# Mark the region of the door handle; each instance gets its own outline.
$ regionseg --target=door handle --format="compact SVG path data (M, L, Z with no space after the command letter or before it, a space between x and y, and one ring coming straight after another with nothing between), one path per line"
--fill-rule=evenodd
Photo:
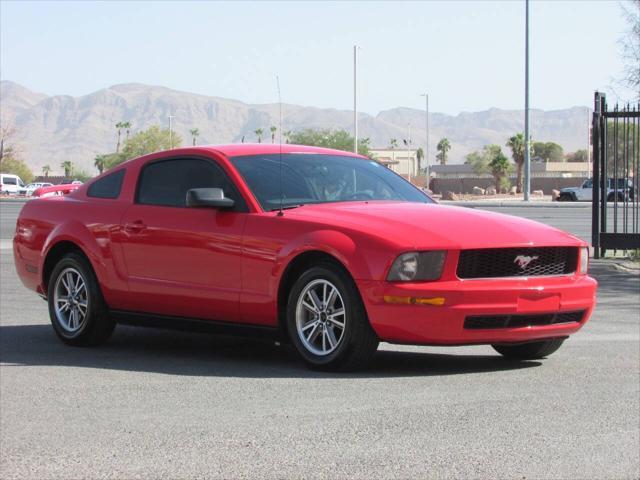
M138 220L131 223L125 223L124 228L125 232L130 233L140 233L146 229L146 225L140 220Z

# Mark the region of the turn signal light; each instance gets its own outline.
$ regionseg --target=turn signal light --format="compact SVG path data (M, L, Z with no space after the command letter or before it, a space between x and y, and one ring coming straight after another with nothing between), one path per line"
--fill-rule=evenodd
M385 295L383 300L387 303L392 304L405 304L430 305L439 306L444 305L445 301L444 297L433 297L429 298L419 297L397 296L389 296Z

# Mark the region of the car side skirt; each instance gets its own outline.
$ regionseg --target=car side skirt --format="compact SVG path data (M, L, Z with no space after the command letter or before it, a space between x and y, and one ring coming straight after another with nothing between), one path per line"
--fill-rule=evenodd
M133 326L146 327L171 330L222 335L228 335L258 338L282 339L283 335L282 331L276 327L268 327L261 325L254 325L179 317L115 310L111 310L110 314L117 323Z

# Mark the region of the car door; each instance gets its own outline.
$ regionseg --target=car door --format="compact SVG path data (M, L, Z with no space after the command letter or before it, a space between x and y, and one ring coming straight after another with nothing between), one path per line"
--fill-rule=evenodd
M583 201L592 201L592 195L593 189L592 180L588 180L583 183L581 188L577 190L576 195L578 200Z
M246 204L220 166L211 159L197 158L169 158L150 162L142 167L139 175L134 203L125 212L121 221L121 240L130 293L129 310L180 317L227 321L239 321L239 298L241 286L241 244L247 209ZM236 203L232 209L190 208L186 206L186 194L191 188L221 187L226 195Z

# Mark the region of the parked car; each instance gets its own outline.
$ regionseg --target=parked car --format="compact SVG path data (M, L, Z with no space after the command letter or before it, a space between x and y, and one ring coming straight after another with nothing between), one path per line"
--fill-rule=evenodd
M619 201L634 200L635 190L632 179L618 178L617 181L613 178L609 178L607 188L607 201L613 201L617 199ZM580 187L569 187L561 189L558 199L560 201L592 201L593 195L593 179L589 179L584 181Z
M34 182L36 183L31 183L23 187L18 190L18 194L24 196L32 196L35 190L39 188L44 187L53 186L53 184L52 183L44 182Z
M19 176L12 174L8 174L2 173L0 176L0 193L5 194L17 194L20 188L24 187L24 184L22 180Z
M37 188L32 194L33 197L40 197L59 196L67 194L77 189L82 183L70 183L68 184L51 185L51 184Z
M554 352L589 319L595 304L596 281L588 275L588 244L560 230L528 220L484 211L436 204L429 196L375 161L348 152L294 145L240 144L169 150L125 162L63 196L31 200L20 212L14 242L15 265L23 284L47 299L54 332L69 345L95 345L106 341L118 322L136 325L266 335L290 341L303 359L314 368L351 369L365 366L381 342L422 345L456 345L491 344L501 355L522 359L542 358Z

